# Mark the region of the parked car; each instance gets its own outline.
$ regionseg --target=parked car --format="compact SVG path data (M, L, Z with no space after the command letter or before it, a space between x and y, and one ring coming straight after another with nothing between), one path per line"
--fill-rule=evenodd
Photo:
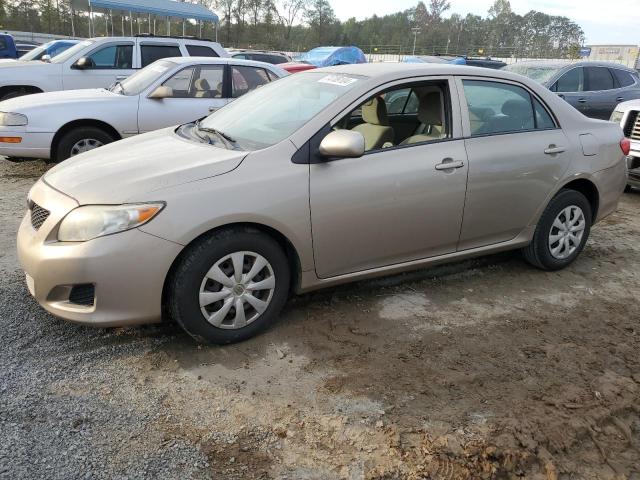
M530 61L517 63L504 67L505 70L524 75L541 83L577 109L585 115L593 118L608 119L618 103L632 99L640 98L640 78L635 70L616 63L589 61L575 62L553 61Z
M0 58L4 58L15 59L18 57L18 54L15 42L13 38L10 34L4 33L0 33Z
M291 291L299 292L504 250L523 249L525 259L540 269L555 270L571 265L583 249L592 226L615 210L626 181L625 142L619 125L588 119L536 82L508 72L442 64L413 65L380 63L333 67L291 75L252 91L203 120L126 139L75 157L49 170L29 191L29 209L19 228L17 247L30 292L45 309L64 319L98 326L148 323L171 317L197 340L224 344L249 338L275 321ZM398 90L409 90L420 98L417 112L386 113L384 97Z
M483 57L464 57L467 65L471 66L475 66L494 69L500 69L506 66L506 63L499 60L492 59L489 57L481 58Z
M460 64L465 65L465 59L462 57L449 57L430 55L420 55L416 56L412 55L404 57L403 63L437 63Z
M17 57L20 58L40 45L39 43L28 41L16 41L16 43Z
M285 71L271 64L228 58L178 57L159 60L106 89L88 89L41 93L16 98L0 102L0 111L4 112L4 122L0 120L0 156L50 159L60 161L125 137L195 120L205 116L255 88L287 75Z
M305 53L298 57L292 62L281 64L281 67L290 73L295 73L322 67L350 64L366 63L366 58L362 50L356 47L317 47Z
M18 59L0 59L0 63L20 61L35 61L39 60L48 62L53 57L61 53L79 42L79 40L54 40L37 47L23 55Z
M610 120L617 123L622 127L625 138L629 139L630 147L629 156L627 157L628 177L628 187L640 187L640 99L636 99L620 103L616 107L611 116Z
M64 52L53 57L50 62L12 62L0 64L0 101L27 94L53 91L106 87L117 81L121 81L136 71L161 58L183 56L229 57L228 53L216 42L176 37L137 36L139 37L105 37L89 39L78 43Z
M264 62L274 64L281 64L293 61L291 57L283 53L279 52L259 50L234 50L232 51L228 50L230 54L233 58L251 60Z

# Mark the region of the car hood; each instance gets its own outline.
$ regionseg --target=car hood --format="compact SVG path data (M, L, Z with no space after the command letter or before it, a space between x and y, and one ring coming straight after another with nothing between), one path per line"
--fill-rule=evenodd
M3 101L2 110L12 112L20 112L32 108L40 109L49 106L62 105L67 108L74 103L92 101L112 101L115 99L122 99L126 100L132 98L117 94L103 88L85 89L60 91L40 93L22 96Z
M135 196L135 199L162 200L162 193L152 193L158 190L226 173L236 168L246 156L247 152L225 149L185 139L174 133L173 127L115 142L64 161L47 172L43 178L46 183L63 193L74 198L81 204L112 204L125 203Z

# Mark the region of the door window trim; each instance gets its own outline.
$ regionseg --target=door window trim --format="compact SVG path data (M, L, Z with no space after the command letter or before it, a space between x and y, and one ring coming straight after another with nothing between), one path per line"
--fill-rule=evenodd
M111 67L87 68L84 70L135 70L134 66L135 48L135 43L130 41L114 41L112 42L106 42L99 45L90 51L74 59L71 63L72 66L77 62L79 58L86 57L90 57L94 53L105 48L113 46L132 46L131 64L131 68Z
M464 139L481 138L491 136L538 132L557 130L563 130L557 117L544 100L540 98L537 94L525 85L520 82L494 77L455 76L460 98L460 105L463 125ZM533 99L537 100L547 112L554 123L555 127L551 128L537 128L511 131L472 135L471 130L468 105L464 91L463 80L482 81L492 83L503 83L523 88L530 95L531 105L534 115L534 125L537 124Z

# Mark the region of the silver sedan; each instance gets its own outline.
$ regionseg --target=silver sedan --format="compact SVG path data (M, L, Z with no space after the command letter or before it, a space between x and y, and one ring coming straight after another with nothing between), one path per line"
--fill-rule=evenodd
M147 323L171 317L198 341L225 343L247 339L277 319L289 294L498 251L521 249L527 261L540 269L556 270L571 264L584 248L592 225L614 211L625 185L625 144L619 125L587 118L539 84L515 73L444 64L367 64L327 68L293 75L261 87L210 115L204 120L123 140L73 158L51 169L29 192L29 208L18 233L18 251L31 293L45 309L65 319L100 326Z

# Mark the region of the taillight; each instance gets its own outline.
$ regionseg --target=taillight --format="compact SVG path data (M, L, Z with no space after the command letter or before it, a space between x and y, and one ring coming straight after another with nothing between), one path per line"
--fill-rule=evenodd
M625 156L629 155L631 144L630 140L627 138L623 138L620 142L620 147L622 151Z

